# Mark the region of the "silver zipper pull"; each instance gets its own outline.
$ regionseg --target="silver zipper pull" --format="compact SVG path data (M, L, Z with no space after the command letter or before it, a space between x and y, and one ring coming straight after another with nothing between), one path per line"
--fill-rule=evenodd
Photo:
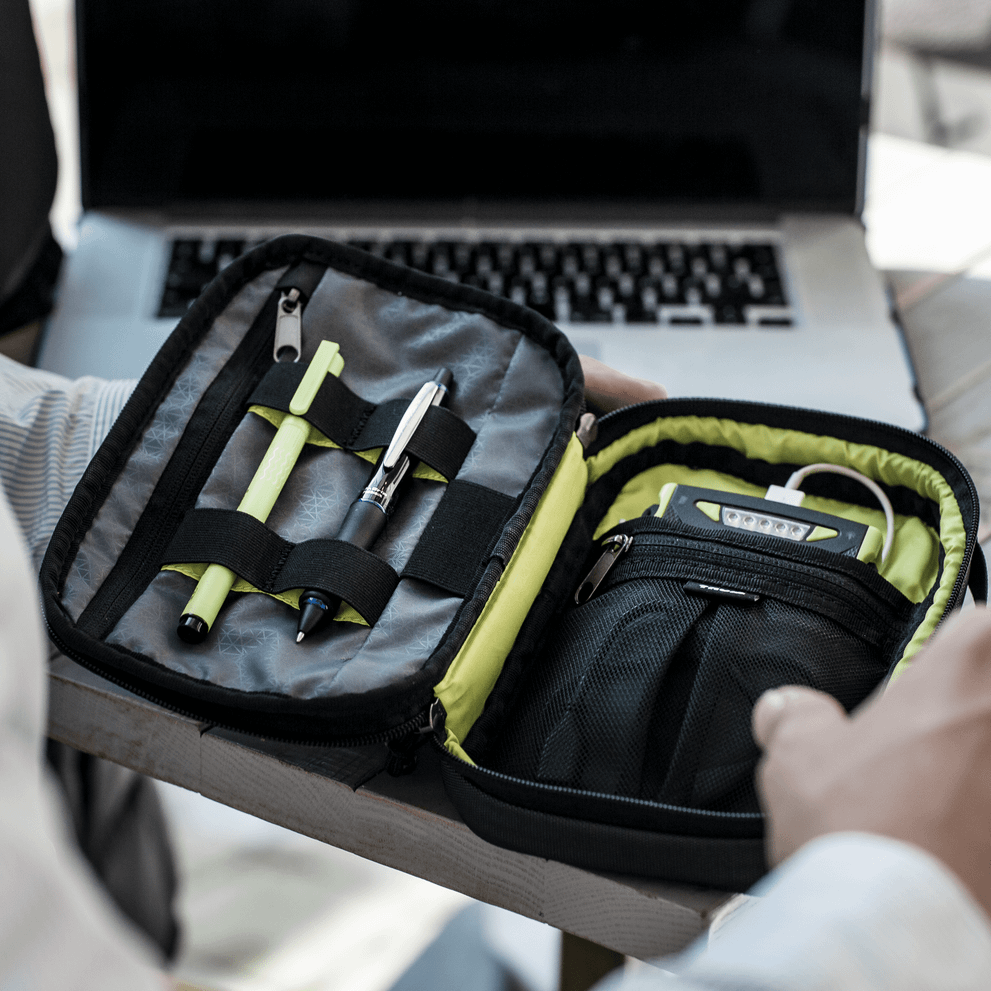
M302 344L301 322L302 308L299 290L294 288L282 293L278 306L273 354L275 362L297 362L301 354Z
M576 591L573 599L577 605L581 605L590 599L621 556L629 549L633 542L633 536L618 534L607 539L603 544L603 552Z

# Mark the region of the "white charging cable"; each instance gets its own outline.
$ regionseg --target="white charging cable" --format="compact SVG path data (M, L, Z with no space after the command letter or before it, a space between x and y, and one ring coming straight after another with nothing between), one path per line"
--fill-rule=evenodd
M823 472L839 474L854 479L870 489L881 505L884 512L886 524L886 533L881 555L882 562L884 562L892 546L894 534L894 513L889 499L880 487L871 479L857 471L843 466L826 463L816 463L796 470L790 477L784 486L773 485L769 487L766 496L768 500L780 502L795 506L800 506L806 494L797 488L808 475Z

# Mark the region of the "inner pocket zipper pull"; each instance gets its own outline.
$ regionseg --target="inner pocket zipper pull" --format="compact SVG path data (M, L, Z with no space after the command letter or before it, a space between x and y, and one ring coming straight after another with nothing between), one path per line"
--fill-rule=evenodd
M277 313L273 357L276 362L295 362L299 360L302 348L301 320L302 308L301 292L293 287L287 292L283 292L279 301Z
M603 543L603 552L576 591L573 599L577 605L581 605L590 599L621 556L629 549L633 542L633 536L617 534L606 539Z

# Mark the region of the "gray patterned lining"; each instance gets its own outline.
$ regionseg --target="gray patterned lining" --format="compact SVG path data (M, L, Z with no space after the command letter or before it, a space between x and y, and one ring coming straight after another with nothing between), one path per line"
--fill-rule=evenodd
M261 309L284 270L280 269L265 273L245 286L218 317L199 349L194 352L138 444L127 468L98 512L68 574L63 602L69 615L76 621L113 567L154 489L199 400Z
M517 497L532 477L557 425L564 390L559 369L548 353L519 332L499 326L486 317L398 296L362 280L328 270L303 313L304 360L310 360L322 338L340 342L345 365L341 378L355 393L372 402L414 396L420 385L446 364L454 374L455 386L448 406L478 433L458 477ZM300 645L295 644L296 612L262 594L231 594L204 645L189 647L175 637L175 625L193 588L192 580L173 572L161 572L108 636L108 642L146 655L173 670L229 688L309 699L368 692L415 674L434 651L460 604L460 599L421 582L403 578L374 629L337 622ZM78 580L88 568L87 594L73 592L70 609L79 615L121 549L195 405L281 276L281 270L255 280L227 308L143 438L138 451L89 534L75 566ZM310 446L303 453L267 523L291 542L334 536L349 505L371 475L372 465L352 453ZM269 423L246 413L200 493L197 507L235 508L275 431ZM407 485L375 551L400 572L444 491L443 483L417 479Z

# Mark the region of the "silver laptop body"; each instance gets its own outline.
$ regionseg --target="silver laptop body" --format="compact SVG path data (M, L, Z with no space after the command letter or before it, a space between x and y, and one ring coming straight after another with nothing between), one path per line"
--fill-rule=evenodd
M920 429L925 425L908 358L880 277L870 264L859 219L863 191L873 12L860 0L818 6L727 0L675 13L664 5L537 2L496 7L464 0L403 5L254 3L214 0L203 9L157 1L77 0L84 215L40 353L40 365L70 376L137 377L179 319L168 299L179 251L190 254L195 271L214 272L240 249L281 232L304 232L343 240L543 307L581 351L638 377L663 382L673 396L718 396L828 409ZM502 253L513 267L497 282L482 263ZM532 259L543 256L550 266L535 295ZM757 260L772 253L774 274L762 280Z

